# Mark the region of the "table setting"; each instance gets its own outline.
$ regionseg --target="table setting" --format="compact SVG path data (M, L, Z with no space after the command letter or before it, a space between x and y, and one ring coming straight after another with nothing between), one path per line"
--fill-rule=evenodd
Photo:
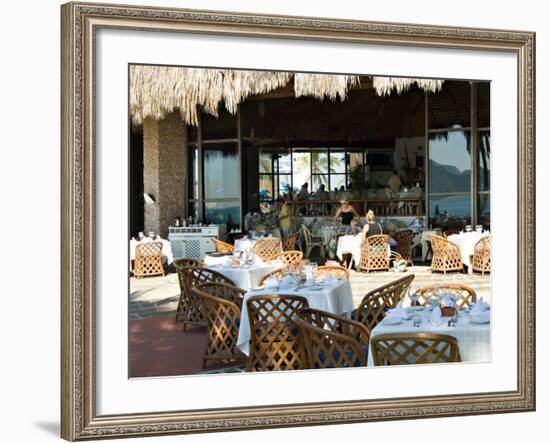
M388 310L384 319L371 331L371 338L384 334L423 333L430 333L450 335L456 338L458 342L462 362L486 362L491 360L491 349L490 340L491 330L490 326L491 316L490 306L480 297L477 303L471 303L463 308L457 308L455 298L449 294L442 293L440 297L433 297L426 306L415 306L416 300L414 295L411 296L411 307L404 307L402 301L393 309ZM367 366L374 366L373 355L369 352Z
M341 315L349 315L354 308L351 287L348 279L337 278L329 274L321 278L316 278L316 264L308 264L304 266L303 274L292 272L287 273L280 278L272 276L265 280L264 285L251 288L244 296L237 346L244 354L249 355L250 328L246 306L246 302L250 297L270 294L289 295L299 295L306 298L310 307Z

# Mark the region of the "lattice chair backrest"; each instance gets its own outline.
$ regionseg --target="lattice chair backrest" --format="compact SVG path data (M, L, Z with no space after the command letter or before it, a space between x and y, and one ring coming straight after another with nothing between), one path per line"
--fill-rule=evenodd
M329 368L366 366L367 362L369 335L367 328L360 323L340 316L316 309L300 309L294 318L295 323L301 331L308 360L308 367L313 368Z
M476 244L474 248L474 254L472 262L472 266L473 270L482 272L483 273L491 271L491 241L490 236L485 236L480 239Z
M223 283L235 286L233 282L222 274L208 268L191 266L177 266L178 279L180 287L180 295L176 315L176 321L180 315L184 315L184 323L204 323L204 316L202 306L196 296L192 293L192 289L202 283L214 282Z
M361 255L359 267L361 269L371 270L388 269L389 265L390 256L389 239L389 235L372 235L364 239L361 246Z
M281 259L285 264L286 265L291 265L296 264L301 262L303 258L303 253L300 251L284 251L282 252L277 254L272 257L270 257L270 261L271 260Z
M460 308L464 307L470 303L475 303L477 300L476 292L469 286L457 283L447 283L443 284L437 284L418 288L413 295L417 295L417 305L424 306L428 305L431 299L443 297L445 295L449 295L456 300L457 306Z
M305 352L299 331L293 323L292 319L298 309L310 307L305 297L293 295L273 295L251 296L246 302L251 334L251 342L250 353L247 366L249 371L271 371L301 369L307 367Z
M404 231L399 231L394 234L393 238L397 242L396 251L398 253L406 260L410 260L410 250L412 242L413 234L412 230L402 230Z
M414 274L409 274L380 287L375 289L367 293L363 298L359 306L353 313L352 319L365 325L370 332L385 316L388 309L394 309L400 301L404 298L406 293L415 277Z
M216 251L222 253L232 253L234 249L234 246L228 243L227 243L215 238L211 238L211 239L214 244L216 248Z
M455 243L437 235L431 235L429 236L432 246L433 253L431 266L433 270L439 270L443 271L452 270L462 270L463 266L460 248Z
M143 242L137 245L135 250L134 271L134 275L137 277L149 275L157 275L161 274L164 275L164 270L162 264L162 242L153 241L149 242Z
M326 265L317 267L317 278L325 278L331 276L335 278L342 278L349 279L349 271L345 268L341 266L333 266Z
M193 292L202 304L204 315L208 328L208 338L206 346L204 359L227 359L244 358L243 354L237 349L237 340L238 336L244 291L233 286L221 283L204 283L193 288Z
M417 333L405 333L401 334L385 334L377 336L371 338L371 347L373 354L373 359L376 366L391 365L418 364L460 362L460 356L458 344L456 338L448 335L439 334Z
M259 282L259 286L262 286L268 278L274 275L275 276L280 280L284 275L286 269L285 267L281 267L281 268L276 269L267 273L261 278Z
M275 237L271 238L265 238L257 240L254 246L254 254L261 258L261 259L265 261L278 254L282 252L281 243L280 238Z
M290 251L295 250L297 241L297 234L293 233L294 234L290 234L284 242L283 246L283 250L286 251Z
M197 259L193 258L182 258L174 261L174 265L176 268L184 266L203 267L204 265L204 261L202 260Z

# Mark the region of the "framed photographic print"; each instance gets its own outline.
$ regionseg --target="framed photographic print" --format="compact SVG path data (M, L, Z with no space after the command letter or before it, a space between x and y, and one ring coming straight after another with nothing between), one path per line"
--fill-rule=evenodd
M75 2L62 5L62 437L69 440L375 421L535 410L535 145L535 34L526 32L97 4Z

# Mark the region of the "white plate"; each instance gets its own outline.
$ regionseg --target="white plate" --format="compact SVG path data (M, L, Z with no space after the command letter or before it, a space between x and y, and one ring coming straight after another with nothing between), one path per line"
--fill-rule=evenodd
M490 322L490 315L473 315L475 316L470 315L469 319L470 323L479 324L486 324Z

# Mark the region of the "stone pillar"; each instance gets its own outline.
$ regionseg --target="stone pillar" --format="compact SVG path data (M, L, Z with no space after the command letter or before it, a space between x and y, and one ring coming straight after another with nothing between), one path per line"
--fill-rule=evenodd
M168 234L168 226L172 225L177 216L183 217L186 212L185 204L186 198L186 163L187 127L178 113L171 113L162 120L158 121L148 117L143 124L144 164L144 193L149 195L155 201L147 203L147 198L144 207L144 226L145 232L153 231L166 238Z

